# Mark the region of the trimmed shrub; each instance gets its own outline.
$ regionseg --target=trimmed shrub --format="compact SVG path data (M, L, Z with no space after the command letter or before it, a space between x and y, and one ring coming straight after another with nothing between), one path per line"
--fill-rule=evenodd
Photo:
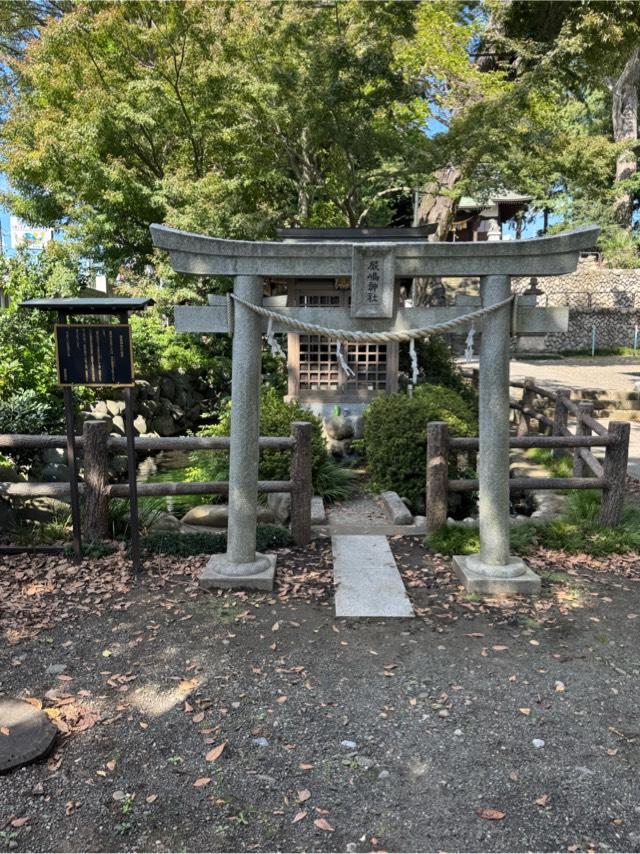
M291 421L305 421L312 424L312 477L315 486L318 475L328 456L322 433L322 424L319 418L296 402L286 402L278 391L272 387L263 387L261 391L260 410L260 435L265 436L289 436ZM261 451L259 474L261 480L289 480L291 451L285 451ZM230 436L231 414L231 403L226 406L218 424L203 429L199 434L205 436ZM211 455L214 469L210 473L216 475L210 479L226 480L228 476L228 454L216 452L215 456Z
M452 435L463 436L477 435L477 422L471 406L455 391L441 386L422 385L415 388L412 398L403 393L378 396L365 411L365 426L364 433L370 484L375 491L392 490L414 502L425 491L426 435L427 421L444 421L448 423Z
M178 534L170 532L157 532L141 538L141 543L143 551L150 554L159 554L181 556L222 553L226 550L227 538L226 531L219 531L194 534ZM280 548L290 544L290 536L287 530L277 525L259 524L257 528L256 539L256 548L258 552Z

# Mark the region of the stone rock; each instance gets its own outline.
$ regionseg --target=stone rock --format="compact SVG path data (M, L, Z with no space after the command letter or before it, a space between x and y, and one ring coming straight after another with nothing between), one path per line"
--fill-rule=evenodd
M381 494L381 498L384 504L387 515L391 523L395 525L409 525L413 523L413 517L410 511L395 491L386 491Z
M532 740L532 744L534 748L541 748L545 746L545 742L543 739L535 738Z
M267 499L268 506L271 511L276 522L282 525L286 525L289 521L291 508L291 493L270 493Z
M121 415L115 415L112 419L112 432L116 432L122 435L125 435L126 429L124 419Z
M355 761L358 766L363 770L368 770L374 766L375 762L372 758L365 756L357 756Z
M58 732L45 713L24 700L3 696L0 700L0 726L8 731L7 735L3 734L0 740L0 773L30 762L48 753L52 747Z
M159 386L160 396L172 401L175 397L176 391L176 384L171 378L167 376L160 377Z
M355 750L357 746L356 742L349 740L345 740L341 741L341 747L342 747L346 749Z
M156 474L158 470L158 466L154 457L149 456L141 461L138 467L139 478L143 481L149 480L152 476Z
M324 428L327 435L330 439L341 440L352 438L354 434L354 428L349 418L342 416L331 416L324 419Z
M313 496L311 503L311 525L323 525L327 522L325 509L323 500L321 496Z
M104 403L106 403L107 410L110 415L115 416L123 414L125 410L125 405L124 401L108 400Z
M257 737L252 739L252 743L257 746L260 747L267 747L269 746L269 742L267 738L263 737Z
M389 778L390 774L389 770L384 769L383 768L378 775L378 780L383 780Z
M181 520L183 525L219 528L226 528L228 523L228 509L227 505L199 505L189 510ZM258 506L257 521L260 523L274 523L275 520L272 511L268 508Z
M146 419L141 415L137 415L133 423L134 428L138 435L142 435L146 434L148 429Z
M167 412L162 412L154 417L152 424L153 430L161 436L174 436L177 432L177 427L171 415Z
M155 531L161 531L180 532L181 528L181 523L179 519L168 512L160 511L152 520L149 526L150 530Z
M100 400L91 405L91 411L96 417L103 416L109 416L109 411L107 405L105 401Z

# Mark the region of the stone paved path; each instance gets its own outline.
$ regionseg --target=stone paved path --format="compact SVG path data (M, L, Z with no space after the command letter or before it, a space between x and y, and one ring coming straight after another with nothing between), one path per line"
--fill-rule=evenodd
M334 581L336 588L335 607L336 617L413 617L414 613L386 536L366 535L334 535L332 539Z

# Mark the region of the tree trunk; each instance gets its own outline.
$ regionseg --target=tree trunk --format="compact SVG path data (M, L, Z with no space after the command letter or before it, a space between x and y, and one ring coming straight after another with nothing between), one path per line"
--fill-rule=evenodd
M451 164L434 172L434 179L427 187L418 205L414 225L436 224L436 232L428 237L429 241L445 241L452 223L456 198L453 191L462 174L459 168ZM444 291L440 277L418 277L413 280L412 297L415 306L432 305L443 305Z
M636 146L638 139L638 86L640 82L640 49L636 48L628 59L620 76L615 80L608 81L613 98L612 109L613 135L616 143L628 142L629 146L619 153L616 163L616 172L615 181L617 185L634 176L637 171L637 161ZM621 187L615 198L615 216L618 223L625 228L631 228L634 193Z

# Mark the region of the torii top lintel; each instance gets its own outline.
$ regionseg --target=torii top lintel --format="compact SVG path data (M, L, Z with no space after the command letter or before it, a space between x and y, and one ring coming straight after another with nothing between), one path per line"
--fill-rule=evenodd
M575 271L580 252L593 248L599 233L599 227L589 226L551 236L522 240L448 243L444 242L408 241L396 242L300 241L292 242L229 240L181 231L158 224L151 224L150 229L154 245L169 252L174 271L197 275L249 275L306 278L352 276L364 252L387 253L393 260L395 276L484 276L488 275L535 276L560 275Z

